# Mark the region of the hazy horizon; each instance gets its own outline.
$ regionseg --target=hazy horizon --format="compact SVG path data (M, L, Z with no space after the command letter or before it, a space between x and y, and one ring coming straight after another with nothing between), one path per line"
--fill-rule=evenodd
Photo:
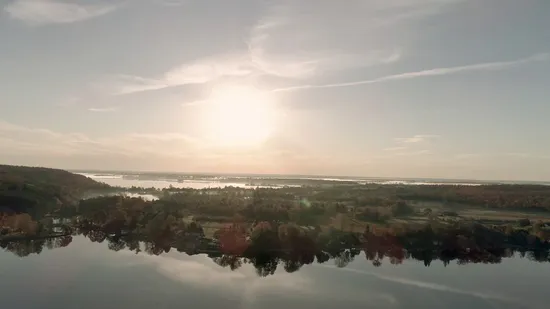
M170 175L193 176L218 176L231 177L274 178L278 177L291 179L300 178L331 179L348 180L382 180L425 181L436 181L451 182L456 181L476 183L515 183L519 184L524 183L550 183L550 181L521 179L478 179L456 178L434 178L412 177L401 177L397 176L389 177L367 176L357 175L334 175L312 174L279 174L257 173L229 173L201 172L171 171L147 170L100 170L78 169L68 169L68 172L84 174L98 174L120 175L141 174L160 175L158 176Z
M232 0L144 0L126 1L5 0L0 5L0 40L8 43L0 49L0 164L43 166L75 170L130 170L221 174L334 175L371 178L550 181L550 103L550 18L550 1L535 0L352 0L348 1Z

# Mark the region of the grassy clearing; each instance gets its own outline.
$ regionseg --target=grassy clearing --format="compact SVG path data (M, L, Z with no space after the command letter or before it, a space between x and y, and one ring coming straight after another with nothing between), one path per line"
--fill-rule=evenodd
M493 223L498 222L506 223L510 222L514 222L521 219L528 219L532 221L550 221L550 213L543 212L504 210L488 209L462 204L454 204L439 202L421 202L416 201L408 203L419 211L429 208L431 209L434 215L439 215L444 212L455 212L460 218L464 219L484 221ZM413 216L406 218L406 221L427 221L427 216L423 217L417 216Z
M468 209L466 210L458 212L461 217L477 220L482 220L501 221L508 222L515 221L526 218L532 221L550 221L550 214L542 213L507 211L484 210L476 209Z
M351 212L346 215L341 214L318 222L317 226L323 231L327 231L331 229L336 229L346 232L363 233L368 225L382 227L398 224L417 225L421 226L432 220L443 224L466 220L467 221L474 220L482 224L488 224L495 225L512 223L516 223L521 219L528 219L534 222L539 221L550 222L550 213L541 212L515 211L486 209L482 209L464 205L454 205L450 206L440 202L415 202L410 204L415 208L415 213L407 216L393 217L384 222L364 221L356 219ZM183 220L188 223L195 221L199 222L203 228L206 237L212 237L216 231L233 222L234 217L214 216L199 216L187 216ZM380 207L372 207L371 209L382 211L388 208ZM431 215L426 214L427 208L431 209ZM305 225L303 228L308 229Z

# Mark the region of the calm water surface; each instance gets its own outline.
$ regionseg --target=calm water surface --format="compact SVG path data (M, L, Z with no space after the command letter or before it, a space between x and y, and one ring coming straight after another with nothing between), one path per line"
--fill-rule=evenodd
M0 251L0 290L1 308L17 309L114 308L118 309L131 308L263 308L457 308L548 308L547 285L550 274L549 264L536 263L522 258L504 259L502 263L494 265L472 264L460 266L452 263L445 268L441 262L434 262L429 268L411 259L396 267L387 261L377 269L361 255L345 268L336 268L331 260L323 264L306 265L295 273L286 273L280 264L275 275L261 278L250 264L246 264L234 271L220 266L204 255L191 256L174 251L158 256L139 254L124 250L116 252L108 249L106 243L93 243L79 236L68 247L48 250L22 258L10 252Z
M112 186L125 187L144 187L148 188L153 187L160 189L168 188L171 186L177 188L190 188L197 189L225 187L229 186L247 188L263 187L276 188L284 185L248 185L249 179L242 178L242 182L230 182L217 180L213 178L200 180L198 179L186 179L181 182L179 182L174 179L165 179L159 175L157 179L138 179L128 178L121 174L117 174L105 173L101 174L93 173L77 173ZM384 179L386 180L335 178L293 178L289 178L303 180L304 184L309 180L317 180L332 181L336 183L343 181L353 181L362 184L370 183L394 185L398 184L411 185L435 185L440 184L477 186L481 183L459 182L453 182L448 180L442 181L408 180L396 180ZM286 186L298 186L296 185L283 184ZM285 177L280 176L282 180Z
M106 183L111 186L124 187L129 188L134 186L137 187L149 188L153 187L159 189L166 189L170 187L179 188L204 189L209 188L221 188L230 186L235 187L247 188L266 187L278 187L276 186L251 186L244 182L227 182L215 181L193 180L186 180L182 182L178 182L173 180L157 179L144 180L142 179L132 179L124 178L123 175L100 175L88 173L78 173L80 174L100 182Z

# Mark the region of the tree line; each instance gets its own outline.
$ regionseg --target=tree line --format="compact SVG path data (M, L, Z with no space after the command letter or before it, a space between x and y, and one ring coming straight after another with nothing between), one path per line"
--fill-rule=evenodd
M458 264L477 263L497 263L517 253L539 262L550 262L550 236L544 226L538 222L525 226L517 225L487 226L473 222L440 223L435 221L420 225L400 224L385 226L369 224L360 232L346 231L333 227L307 226L276 220L265 220L247 221L246 217L238 215L215 231L211 237L207 237L201 223L193 220L188 221L185 212L175 205L170 205L160 201L149 202L136 198L114 196L84 201L69 211L59 213L59 217L34 218L27 214L3 214L0 218L0 247L21 256L42 252L44 248L55 248L69 246L74 236L81 235L93 242L106 242L110 251L130 250L136 253L158 255L174 250L188 254L205 254L221 266L235 269L244 263L252 264L260 276L272 275L280 265L288 272L298 271L305 264L332 262L339 267L344 267L361 255L376 267L386 263L397 265L408 259L420 260L428 267L435 259L447 264L455 260Z

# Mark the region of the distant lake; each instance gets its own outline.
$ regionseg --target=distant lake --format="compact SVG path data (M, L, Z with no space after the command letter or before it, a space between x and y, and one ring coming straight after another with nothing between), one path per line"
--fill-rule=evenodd
M86 173L79 173L97 181L105 183L112 186L125 187L143 187L148 188L152 187L162 189L169 188L170 186L178 188L188 188L199 189L230 186L241 187L247 187L245 183L224 183L213 181L192 181L178 182L173 180L157 179L152 179L148 180L127 178L122 175L102 175Z
M126 175L106 174L78 173L80 174L93 179L99 182L102 182L112 186L125 187L129 188L132 187L138 187L163 189L168 188L171 186L177 188L190 188L194 189L217 188L221 188L229 186L246 188L265 187L279 187L277 186L248 185L246 182L230 182L210 180L186 180L179 182L173 179L162 179L162 177L158 177L158 179L134 179L126 177Z
M50 250L44 249L40 255L34 254L21 258L10 252L0 251L0 298L4 309L56 309L91 308L120 309L202 308L255 309L295 308L314 309L354 308L361 309L370 308L465 309L548 308L547 284L550 277L550 268L547 263L536 263L524 258L506 258L499 264L477 264L457 265L455 261L445 267L441 261L434 261L429 268L414 260L406 260L402 265L391 265L386 258L381 267L376 268L361 254L345 268L336 268L333 261L320 264L305 265L296 272L287 273L280 264L275 274L267 277L259 277L252 266L246 263L234 271L220 266L204 255L191 256L172 250L159 256L154 256L143 253L135 254L125 249L117 252L107 249L107 242L94 243L77 235L69 246Z
M285 186L299 186L305 184L318 184L317 182L325 184L337 184L345 182L357 184L363 184L370 183L394 185L440 185L444 184L449 185L462 185L477 186L482 184L482 182L447 180L441 179L437 180L415 179L361 179L342 177L343 178L325 177L308 177L274 176L270 177L264 176L234 176L212 175L208 176L192 175L179 175L179 179L173 174L168 175L156 174L125 174L109 173L77 172L79 174L107 184L112 186L123 187L143 187L148 188L152 187L162 189L171 187L180 188L205 189L206 188L221 188L229 186L247 188L265 187L274 188Z

